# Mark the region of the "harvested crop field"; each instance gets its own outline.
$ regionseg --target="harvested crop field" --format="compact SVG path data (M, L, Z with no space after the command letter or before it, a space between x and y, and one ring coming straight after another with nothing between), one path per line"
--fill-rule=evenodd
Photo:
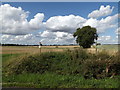
M38 46L1 46L3 47L0 46L1 49L2 47L2 52L0 52L0 54L9 54L24 53L28 53L32 54L39 53L40 52L40 48L39 50ZM63 51L68 49L72 50L76 48L79 48L79 46L42 46L41 51L42 52L56 52ZM108 51L108 53L112 54L116 54L114 53L118 52L119 48L118 50L118 45L103 45L96 47L98 48L98 52L100 52L104 50L104 51ZM88 50L88 52L92 53L96 53L96 49L94 48L90 48L86 50Z
M22 53L39 53L40 52L40 48L39 50L38 46L3 46L2 48L2 52L0 52L0 53L5 54L9 54ZM66 49L73 49L77 47L80 47L78 46L57 46L59 47L53 46L42 46L41 52L49 52L53 51L57 52L62 51Z

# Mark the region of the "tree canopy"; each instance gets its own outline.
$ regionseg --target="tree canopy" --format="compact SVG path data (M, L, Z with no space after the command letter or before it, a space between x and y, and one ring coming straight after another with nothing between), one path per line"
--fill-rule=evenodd
M92 44L96 43L93 41L96 40L97 40L98 36L96 28L92 28L91 26L85 26L81 28L78 28L74 34L73 35L75 38L76 36L76 42L81 46L84 48L90 48Z

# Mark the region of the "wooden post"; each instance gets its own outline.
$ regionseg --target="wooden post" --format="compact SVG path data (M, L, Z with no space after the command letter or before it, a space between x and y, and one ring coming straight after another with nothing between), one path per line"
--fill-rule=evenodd
M41 52L41 46L39 46L40 54Z
M97 52L97 39L96 41L96 54Z
M97 37L96 39L96 55L97 53Z
M96 32L95 36L96 44L96 55L97 53L97 42L98 34Z
M41 55L41 46L42 46L41 42L39 42L39 47L40 53Z

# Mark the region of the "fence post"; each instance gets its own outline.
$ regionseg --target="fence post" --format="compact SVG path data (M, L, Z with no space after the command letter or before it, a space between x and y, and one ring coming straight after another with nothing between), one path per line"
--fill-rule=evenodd
M97 53L97 38L96 40L96 55Z
M40 53L41 55L41 46L42 46L41 42L39 42L39 47Z

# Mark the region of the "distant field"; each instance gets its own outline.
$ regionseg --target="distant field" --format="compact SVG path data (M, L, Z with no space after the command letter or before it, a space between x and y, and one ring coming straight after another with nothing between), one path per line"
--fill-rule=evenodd
M99 46L98 47L98 48L108 50L117 50L115 51L119 50L119 47L120 45L101 45Z
M9 61L9 59L13 58L22 54L35 54L40 52L40 48L39 50L38 46L1 46L3 47L0 46L1 49L2 47L2 52L1 50L0 54L2 54L2 56L3 60L2 60L4 64L5 61ZM42 46L41 52L59 52L70 49L71 50L76 49L74 48L79 48L79 46L56 46L58 47L54 46ZM101 46L97 46L99 52L100 51L105 50L109 52L107 53L114 54L118 51L118 45L99 45ZM87 49L90 53L96 53L96 52L95 48L91 48Z
M111 54L114 54L119 51L119 49L120 45L99 45L101 46L97 46L98 50L102 51L100 50L102 50L106 51Z
M39 53L40 52L40 48L39 50L38 46L3 46L2 48L2 52L0 53L5 54L9 54L22 53ZM66 49L72 49L76 47L80 47L78 46L57 46L59 47L53 46L42 46L41 52L45 52L54 51L62 51Z
M1 46L3 47L0 46L1 49L2 47L2 52L1 50L0 54L2 54L2 62L3 64L7 62L5 61L8 61L13 58L17 58L15 57L26 54L33 54L40 53L40 48L39 50L38 46ZM78 47L80 46L57 46L59 47L53 46L42 46L41 51L42 52L59 52L69 49L73 49Z
M20 53L18 54L24 53L28 53L32 54L39 53L40 52L40 48L39 50L38 46L2 46L2 52L0 52L0 54L15 54ZM77 48L80 46L57 46L59 47L53 46L42 46L41 52L49 52L56 51L54 52L64 51L64 50ZM114 52L118 51L118 45L99 45L101 46L97 46L97 47L99 51L104 50L109 51L111 53L116 53ZM95 48L91 48L87 49L87 50L91 52L95 52Z

